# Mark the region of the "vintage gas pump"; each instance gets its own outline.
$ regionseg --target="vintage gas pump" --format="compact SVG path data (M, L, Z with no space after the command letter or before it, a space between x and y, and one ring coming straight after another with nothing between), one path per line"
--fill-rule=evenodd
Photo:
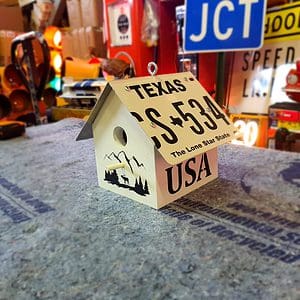
M177 49L176 42L176 27L175 8L181 1L164 1L152 0L153 7L155 7L154 11L157 15L158 23L157 33L158 37L157 45L148 46L142 39L142 30L144 11L147 7L145 4L147 0L139 0L135 1L127 0L107 0L105 6L108 28L108 54L110 58L117 58L122 59L131 64L136 76L143 76L147 75L147 64L151 61L155 61L158 66L159 74L168 73L172 73L176 72Z

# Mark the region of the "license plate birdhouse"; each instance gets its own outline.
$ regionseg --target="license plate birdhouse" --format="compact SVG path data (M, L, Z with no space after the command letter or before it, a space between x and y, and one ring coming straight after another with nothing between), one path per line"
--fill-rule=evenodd
M218 168L217 147L233 139L235 129L230 120L190 72L143 77L112 81L107 84L84 126L76 139L94 138L98 180L100 187L122 195L152 207L158 209L211 181L218 177Z

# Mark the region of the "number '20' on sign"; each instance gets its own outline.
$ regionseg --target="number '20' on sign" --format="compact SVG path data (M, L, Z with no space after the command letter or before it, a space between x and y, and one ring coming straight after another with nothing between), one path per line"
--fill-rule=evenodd
M192 131L196 135L201 135L205 134L207 130L214 130L218 129L218 125L216 121L222 119L228 126L230 123L226 118L225 114L219 111L214 104L207 96L202 96L207 106L206 110L199 101L195 99L188 99L186 103L180 100L172 103L175 115L169 116L169 123L167 124L161 121L162 114L155 108L151 107L145 109L145 114L153 126L158 126L165 131L159 135L150 136L158 150L161 146L161 140L169 144L176 144L178 141L178 137L175 130L171 129L177 127L186 128ZM131 112L139 122L145 121L137 112ZM190 109L195 110L195 114L185 110Z
M257 122L253 121L246 122L243 120L235 120L234 125L238 130L237 136L240 138L232 140L233 145L234 144L238 144L242 145L251 146L255 145L258 135L258 126Z

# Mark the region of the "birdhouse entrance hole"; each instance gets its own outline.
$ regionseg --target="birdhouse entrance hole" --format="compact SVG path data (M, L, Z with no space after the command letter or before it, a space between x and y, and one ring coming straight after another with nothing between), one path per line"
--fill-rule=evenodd
M116 142L120 143L123 147L124 146L127 144L127 135L124 129L118 126L118 127L115 128L113 132L113 136Z

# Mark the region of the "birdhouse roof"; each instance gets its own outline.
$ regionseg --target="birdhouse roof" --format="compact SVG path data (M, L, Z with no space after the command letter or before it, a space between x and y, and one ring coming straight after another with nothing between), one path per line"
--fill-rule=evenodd
M114 92L122 103L123 103L136 121L137 125L141 127L148 138L152 140L155 147L167 162L174 165L200 154L227 142L234 138L235 128L229 119L216 103L190 72L134 78L122 80L115 80L108 83L93 109L86 123L79 134L77 140L89 138L93 137L92 125L101 110L104 103L109 97L110 93Z

